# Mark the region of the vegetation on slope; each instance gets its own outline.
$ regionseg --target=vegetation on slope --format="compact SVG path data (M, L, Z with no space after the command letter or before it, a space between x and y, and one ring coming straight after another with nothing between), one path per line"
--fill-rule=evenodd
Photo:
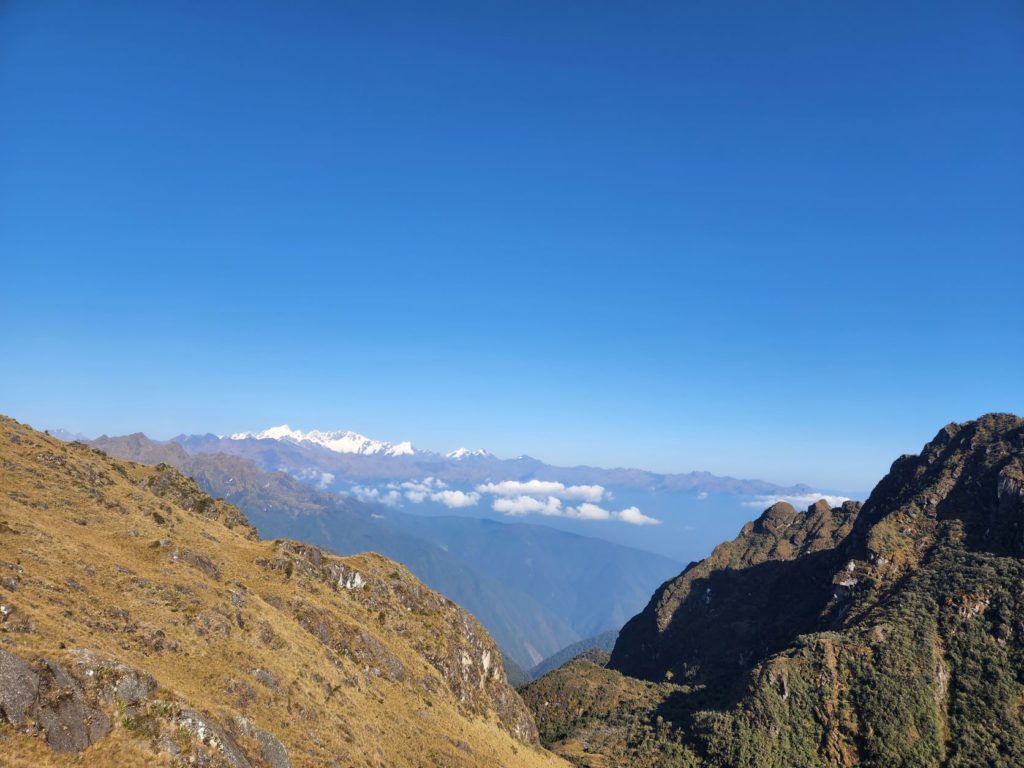
M529 671L530 679L536 679L558 668L579 657L584 657L603 667L610 659L610 652L613 648L619 633L617 630L611 630L585 639L567 646L538 664Z
M262 541L235 507L204 495L193 481L167 465L149 467L116 460L86 446L61 443L4 417L0 422L0 734L4 765L19 768L68 764L233 766L520 766L556 765L557 759L538 748L532 717L505 679L499 651L482 627L457 605L424 587L405 568L378 555L335 558L312 546L284 540Z
M543 741L579 765L726 766L1014 766L1024 764L1024 474L1024 419L994 414L973 422L945 427L920 455L900 458L860 511L814 509L795 519L784 509L768 510L759 522L782 521L783 527L764 526L766 538L755 544L756 524L735 541L658 592L647 611L620 634L609 669L565 667L526 687L522 693L535 713ZM602 712L610 688L621 706ZM787 547L779 547L772 531L786 530ZM619 670L651 678L646 683Z

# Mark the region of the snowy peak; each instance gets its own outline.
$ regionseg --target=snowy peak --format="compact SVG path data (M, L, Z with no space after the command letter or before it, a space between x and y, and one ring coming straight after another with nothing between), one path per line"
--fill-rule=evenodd
M492 455L488 451L481 449L472 450L462 447L459 448L444 455L445 457L450 459L459 460L471 457L488 457Z
M293 430L287 425L275 426L256 433L250 432L243 432L232 434L229 438L233 440L258 439L290 440L288 441L299 442L303 440L303 433L298 430Z
M338 453L366 455L400 456L413 455L418 452L408 440L398 443L375 440L351 431L337 431L331 432L316 430L308 432L293 430L287 425L283 425L266 429L260 432L241 432L229 436L233 440L244 440L248 439L265 440L269 439L304 444L313 444Z

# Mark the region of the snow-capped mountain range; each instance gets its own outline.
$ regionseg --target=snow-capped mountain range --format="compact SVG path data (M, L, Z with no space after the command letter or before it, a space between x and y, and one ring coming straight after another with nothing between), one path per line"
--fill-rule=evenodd
M286 425L282 425L255 432L241 432L230 435L229 439L238 441L245 440L278 440L297 444L316 445L337 453L363 455L377 455L394 457L419 455L436 456L433 452L416 449L409 441L394 443L373 439L352 431L328 431L314 430L307 432L293 429ZM480 458L491 457L490 453L483 449L472 450L465 448L460 448L445 454L445 458L457 460L474 457Z
M459 448L444 455L446 458L458 460L462 459L475 457L482 458L492 457L493 455L484 449L471 450L466 448Z

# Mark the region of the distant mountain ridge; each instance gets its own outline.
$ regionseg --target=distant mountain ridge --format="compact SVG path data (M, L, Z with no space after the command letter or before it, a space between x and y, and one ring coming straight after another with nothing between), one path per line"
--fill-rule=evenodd
M587 466L557 467L525 455L507 459L500 458L483 449L471 450L460 448L445 454L416 448L408 441L396 443L372 439L351 431L328 432L317 430L305 432L284 425L257 432L241 432L229 436L181 434L171 439L189 452L226 453L245 456L254 460L264 469L297 472L312 468L351 480L404 480L431 477L458 483L512 480L556 480L576 484L597 484L622 488L758 495L771 493L797 495L814 492L811 487L801 483L789 486L782 486L760 480L717 476L705 471L682 473L659 473L633 468L602 468Z
M529 679L536 679L560 667L581 655L599 651L605 661L607 661L619 635L619 630L610 630L574 643L547 658L528 671ZM514 681L510 681L516 687L520 687Z

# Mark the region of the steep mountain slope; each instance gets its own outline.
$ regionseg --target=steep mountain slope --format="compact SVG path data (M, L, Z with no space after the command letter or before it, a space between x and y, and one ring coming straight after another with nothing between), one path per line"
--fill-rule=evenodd
M19 768L69 764L263 767L353 765L551 766L559 761L537 748L531 715L505 680L499 652L483 628L464 610L423 586L401 566L375 554L338 559L308 545L284 540L261 541L238 508L205 495L194 482L167 465L144 466L118 460L79 444L64 444L4 417L0 421L0 763Z
M681 575L659 588L647 609L623 626L609 666L630 675L654 680L673 679L678 682L705 682L721 669L732 670L738 657L760 658L777 649L805 627L814 626L821 601L830 599L833 580L816 575L828 554L851 531L861 504L847 501L842 507L831 509L825 501L819 501L802 514L783 501L772 506L755 521L746 525L735 540L719 545L706 560L690 565ZM798 566L779 565L797 560Z
M141 434L95 440L90 444L114 455L141 461L171 463L194 478L209 493L222 496L240 507L265 536L300 538L343 554L371 550L403 562L420 579L470 610L489 630L503 650L527 668L576 640L620 625L646 601L651 589L678 568L670 559L595 539L528 524L508 524L469 518L418 516L321 491L281 472L267 473L249 459L221 454L187 453L177 444L153 442ZM603 580L600 589L593 588L594 576L600 571Z
M1024 461L1024 420L1010 415L988 415L976 421L946 426L918 456L900 457L860 510L814 508L797 518L787 508L772 508L737 540L660 589L646 610L622 630L608 669L564 667L523 689L546 741L579 765L844 766L1012 766L1024 764ZM608 712L605 691L616 691L621 705Z

